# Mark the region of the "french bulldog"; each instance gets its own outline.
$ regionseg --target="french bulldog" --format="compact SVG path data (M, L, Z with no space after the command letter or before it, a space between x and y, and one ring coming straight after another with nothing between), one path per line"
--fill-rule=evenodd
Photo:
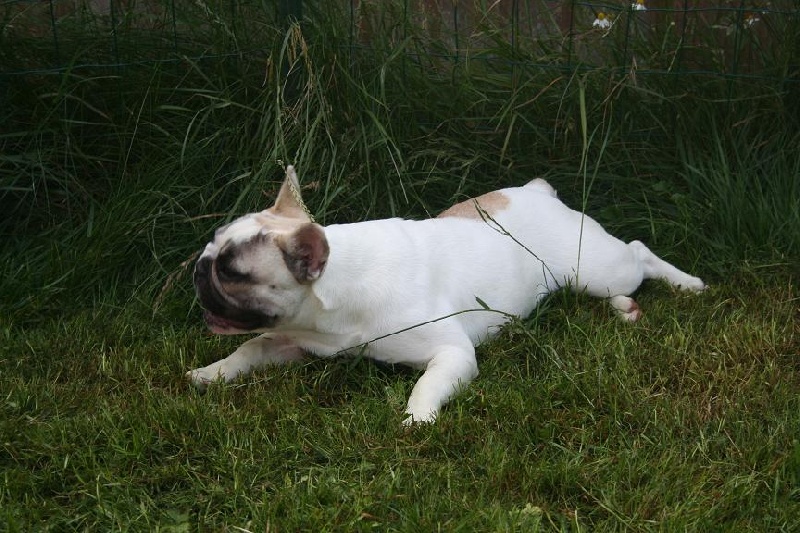
M498 190L454 205L435 218L418 221L395 218L325 226L314 223L303 203L295 169L290 165L272 208L245 215L219 228L196 262L194 282L207 326L216 334L258 333L229 356L210 365L187 372L188 379L199 389L216 380L228 382L266 365L300 360L307 353L322 357L356 353L382 362L405 364L423 371L408 400L404 424L433 422L444 404L479 374L474 347L494 335L509 318L527 316L545 296L564 287L606 299L624 321L637 321L642 311L630 296L646 278L658 278L686 291L703 291L705 283L659 258L638 240L627 244L607 233L594 219L563 204L549 183L539 178L521 187Z

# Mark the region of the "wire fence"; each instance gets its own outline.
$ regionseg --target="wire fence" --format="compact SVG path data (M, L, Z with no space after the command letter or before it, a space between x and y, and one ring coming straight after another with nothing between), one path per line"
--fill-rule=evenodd
M277 33L266 28L282 27L288 18L308 18L316 23L339 25L351 58L362 49L376 46L376 41L403 48L407 54L437 58L439 67L446 69L467 61L512 61L529 67L567 69L615 68L640 74L696 75L800 83L800 6L796 0L506 0L494 1L423 0L307 2L288 0L265 2L238 0L184 2L143 0L7 0L0 2L0 77L55 74L74 69L102 70L139 65L250 56L261 53Z
M547 68L606 68L633 69L643 74L715 75L726 77L755 77L797 81L800 44L798 29L800 6L794 1L759 2L740 0L705 1L675 0L562 1L544 0L485 2L443 2L428 0L421 2L404 2L402 15L408 28L419 29L447 44L453 63L469 58L496 60L491 55L498 42L504 42L517 62ZM375 21L381 19L385 30L385 13L377 14L375 6L366 2L352 2L350 22L356 33L355 43L367 47L376 31Z

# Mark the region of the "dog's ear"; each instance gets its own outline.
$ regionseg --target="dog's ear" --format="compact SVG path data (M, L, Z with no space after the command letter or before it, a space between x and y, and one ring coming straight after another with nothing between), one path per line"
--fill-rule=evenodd
M286 265L298 282L303 283L309 283L320 277L326 265L329 254L329 246L322 227L314 223L307 223L302 225L292 233L276 236L275 242L282 251Z
M310 222L311 221L304 206L301 196L299 183L295 169L292 165L288 165L286 169L286 176L272 208L274 213L281 216L300 219Z

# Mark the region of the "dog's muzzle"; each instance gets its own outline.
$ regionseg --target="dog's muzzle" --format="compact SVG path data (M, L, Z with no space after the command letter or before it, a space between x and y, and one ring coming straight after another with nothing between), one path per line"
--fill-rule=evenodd
M256 330L273 328L277 321L277 317L273 315L268 315L257 310L244 309L231 304L227 301L213 282L213 259L208 256L202 256L195 265L194 276L194 283L197 295L204 310L204 318L206 323L213 332L222 334L229 333L242 333Z

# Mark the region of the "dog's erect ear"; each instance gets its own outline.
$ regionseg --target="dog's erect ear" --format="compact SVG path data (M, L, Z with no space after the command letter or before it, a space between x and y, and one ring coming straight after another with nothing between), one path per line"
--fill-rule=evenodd
M286 174L285 179L280 189L272 209L275 214L291 218L295 218L310 222L311 221L304 207L300 192L299 182L293 165L288 165L286 169Z
M287 267L299 283L309 283L319 278L325 267L329 254L329 246L322 227L314 223L306 223L290 234L276 235L275 242L282 251Z

